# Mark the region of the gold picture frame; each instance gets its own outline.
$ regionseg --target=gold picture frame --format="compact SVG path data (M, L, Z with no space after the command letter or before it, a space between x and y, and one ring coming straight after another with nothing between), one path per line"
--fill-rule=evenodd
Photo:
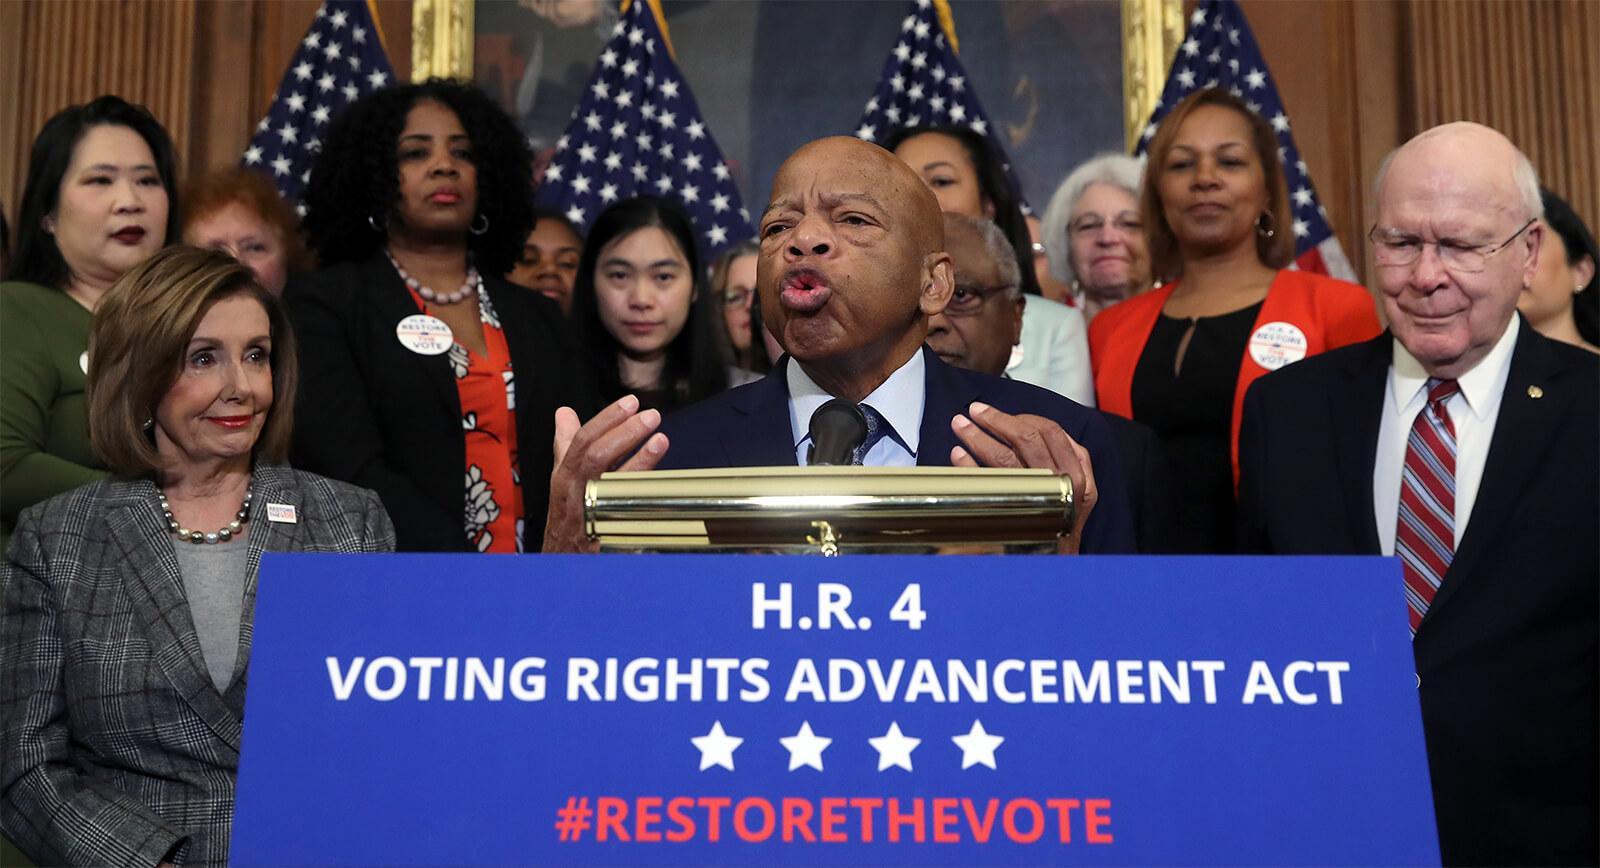
M1121 0L1124 122L1127 148L1131 151L1155 105L1184 32L1183 0ZM413 0L412 75L414 82L433 77L473 77L474 0Z

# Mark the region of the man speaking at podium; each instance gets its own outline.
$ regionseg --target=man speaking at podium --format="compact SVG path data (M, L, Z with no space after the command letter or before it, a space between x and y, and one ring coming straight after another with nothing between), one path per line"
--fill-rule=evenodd
M761 218L757 285L768 327L789 352L766 378L687 408L664 422L652 411L637 413L637 402L625 397L580 427L570 410L559 411L546 552L593 550L582 529L583 484L621 462L622 470L806 464L811 454L812 414L835 398L859 406L869 432L850 463L883 466L1039 467L1070 476L1079 510L1070 546L1085 553L1132 552L1132 524L1119 463L1107 424L1096 412L1038 387L951 367L924 346L929 317L945 309L955 285L951 258L944 252L942 216L933 193L907 165L881 148L845 136L812 141L787 158L774 180L771 201Z

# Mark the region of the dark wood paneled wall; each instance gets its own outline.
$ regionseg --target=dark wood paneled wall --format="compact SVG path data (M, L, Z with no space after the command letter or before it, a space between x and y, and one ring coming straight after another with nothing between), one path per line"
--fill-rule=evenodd
M7 95L0 99L0 193L8 218L14 218L25 178L29 146L44 121L61 108L112 92L148 107L173 135L184 178L237 162L318 8L320 0L0 0L0 79ZM410 76L411 0L377 0L379 22L391 62L402 81Z

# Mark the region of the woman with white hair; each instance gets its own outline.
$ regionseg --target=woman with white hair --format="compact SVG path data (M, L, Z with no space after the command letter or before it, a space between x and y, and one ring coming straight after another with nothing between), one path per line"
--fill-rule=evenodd
M1139 213L1139 193L1142 170L1139 160L1118 153L1105 153L1086 161L1072 171L1053 194L1043 218L1040 232L1051 275L1071 288L1075 304L1081 308L1086 320L1091 320L1100 311L1150 287L1150 259Z

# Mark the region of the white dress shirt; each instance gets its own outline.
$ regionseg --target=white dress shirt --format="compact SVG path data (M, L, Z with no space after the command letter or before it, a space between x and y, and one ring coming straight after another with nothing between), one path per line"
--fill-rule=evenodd
M1454 548L1459 548L1477 495L1509 373L1512 352L1521 325L1516 314L1495 346L1477 365L1456 379L1460 390L1444 404L1455 430L1456 448L1454 523ZM1427 403L1427 374L1420 363L1395 339L1389 380L1377 443L1373 483L1374 513L1382 554L1394 555L1402 474L1409 436L1416 418Z
M925 363L920 347L912 357L860 403L873 407L892 429L868 451L863 461L866 466L915 466L925 399ZM821 388L805 373L798 362L791 357L786 366L791 427L798 466L807 466L811 443L809 431L810 420L815 411L834 397Z

